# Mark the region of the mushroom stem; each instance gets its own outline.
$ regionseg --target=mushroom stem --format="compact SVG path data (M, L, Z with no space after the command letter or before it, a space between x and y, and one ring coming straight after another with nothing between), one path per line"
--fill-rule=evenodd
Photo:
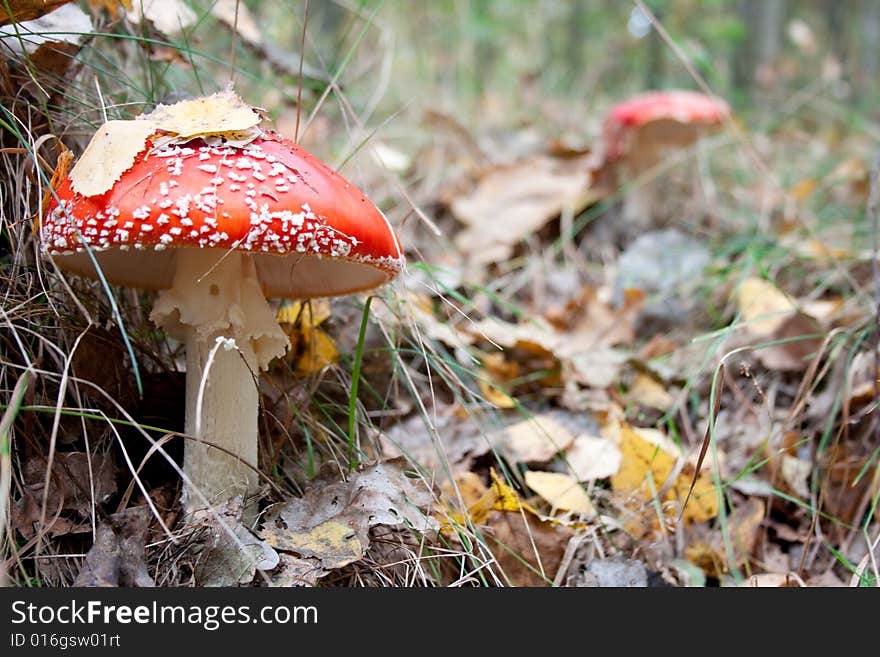
M183 248L178 250L172 287L160 292L151 315L154 322L185 343L187 370L186 408L186 431L193 439L185 445L184 470L191 483L211 504L220 503L239 495L246 497L256 491L258 455L259 372L274 358L284 354L289 345L288 338L276 323L275 314L263 295L252 256L235 251ZM185 510L189 513L203 507L202 498L185 489L183 498Z
M217 342L216 338L227 338L219 333L207 340L191 329L186 337L186 433L194 439L186 442L184 454L184 471L192 483L210 503L219 503L239 495L246 497L257 489L256 469L258 462L258 417L259 399L253 351L248 344L240 345L235 342ZM183 502L188 513L204 506L199 498L185 488Z

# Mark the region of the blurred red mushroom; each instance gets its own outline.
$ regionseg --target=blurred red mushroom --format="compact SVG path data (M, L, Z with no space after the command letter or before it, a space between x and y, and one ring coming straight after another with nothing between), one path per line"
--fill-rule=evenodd
M603 124L603 135L605 151L605 164L616 170L618 183L622 180L631 182L659 164L663 156L671 150L690 146L703 136L719 128L730 115L730 109L726 101L700 93L682 90L645 92L611 108ZM628 192L624 200L624 217L643 225L650 220L662 185L655 180L646 182Z
M206 135L170 145L162 132L150 135L145 146L107 192L85 196L70 177L62 183L41 224L42 249L63 269L89 277L97 277L86 244L110 283L160 290L150 319L186 344L186 433L196 439L185 444L184 471L192 485L183 492L187 511L204 506L190 488L195 487L211 504L255 492L258 437L258 373L290 346L265 296L306 298L346 294L374 288L393 278L403 267L403 255L394 231L382 213L355 187L301 147L273 133L261 131L247 144Z

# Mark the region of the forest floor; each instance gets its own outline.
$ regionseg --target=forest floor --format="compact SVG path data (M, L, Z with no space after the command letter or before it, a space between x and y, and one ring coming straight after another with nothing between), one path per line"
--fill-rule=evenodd
M261 376L261 469L269 483L260 490L258 521L246 524L238 501L197 519L182 517L180 473L185 388L181 348L148 320L153 293L102 286L59 271L41 257L33 223L55 168L55 135L79 156L102 115L89 68L34 49L27 65L13 60L0 67L4 223L0 240L0 574L17 586L115 585L522 586L874 586L880 579L880 445L877 418L876 280L868 204L877 127L818 93L799 97L758 131L736 114L701 140L666 152L658 164L634 175L625 163L609 164L597 116L580 135L558 129L567 110L553 99L532 100L532 119L489 129L438 109L403 113L367 130L336 88L337 107L322 103L320 74L305 89L301 116L293 109L296 84L254 100L275 118L275 127L341 170L383 210L399 233L408 260L405 272L366 302L366 295L277 303L278 318L293 347ZM106 17L103 31L129 29L129 40L115 47L116 64L133 80L138 56L184 68L192 52L165 46L160 25L145 40L136 27ZM151 108L145 103L113 110L128 118ZM68 57L86 44L64 42L54 47ZM333 153L326 146L333 131L348 137ZM278 54L241 31L250 49ZM499 99L485 98L486 116L497 117Z

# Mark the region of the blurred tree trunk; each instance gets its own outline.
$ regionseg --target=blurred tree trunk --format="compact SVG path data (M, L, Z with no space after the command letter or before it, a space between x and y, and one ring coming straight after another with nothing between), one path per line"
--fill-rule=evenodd
M569 3L566 30L566 40L567 44L566 53L568 83L573 84L580 79L587 64L585 57L585 49L586 37L585 32L587 12L586 0L574 0Z
M858 88L869 93L873 92L876 88L876 80L880 70L880 3L875 0L863 0L860 7L861 45L859 52Z
M661 37L657 30L652 27L647 37L648 41L648 65L646 69L646 89L658 89L662 87L663 82L665 75L665 46ZM664 16L662 10L658 8L653 11L658 22L662 25Z
M734 89L739 93L750 94L755 72L755 54L752 37L756 23L756 3L752 0L738 0L736 7L737 16L744 27L745 35L736 48L733 56L732 69L732 77Z
M786 0L762 0L758 3L756 41L757 67L773 67L780 54L783 36L784 22L787 13Z
M490 32L493 24L490 0L472 0L472 25L476 27L475 41L473 51L473 81L475 93L478 100L484 95L495 63L497 48Z
M761 86L770 87L774 81L774 68L782 49L784 26L787 15L787 0L738 0L737 7L738 16L745 26L746 36L735 52L733 66L733 79L735 88L739 91L749 93L753 91L753 87L756 82Z
M842 68L846 69L848 56L847 14L853 9L852 4L838 0L824 0L824 10L831 43L831 49L832 53Z

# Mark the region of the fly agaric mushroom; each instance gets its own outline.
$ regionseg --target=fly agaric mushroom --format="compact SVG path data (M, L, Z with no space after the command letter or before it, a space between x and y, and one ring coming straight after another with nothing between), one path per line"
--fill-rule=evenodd
M60 186L41 223L42 248L62 269L92 278L98 277L85 244L110 283L160 290L151 314L152 321L186 344L186 432L197 440L186 443L183 469L192 485L212 504L255 491L258 442L258 374L273 358L283 355L290 344L265 296L306 298L348 294L375 288L394 277L404 265L398 238L383 214L355 187L308 152L276 134L259 130L247 140L235 132L219 137L208 130L193 139L137 126L121 126L150 134L132 162L105 191L87 196L76 189L95 190L81 175L79 186L74 171ZM185 486L184 503L188 512L200 508L199 499Z
M605 148L605 163L616 169L618 179L624 175L629 179L641 176L659 164L664 153L693 144L702 136L720 127L730 115L730 108L723 100L700 93L683 90L645 92L611 108L603 124L603 136ZM649 219L662 186L659 181L654 180L629 193L624 200L624 216L631 220L643 222Z

